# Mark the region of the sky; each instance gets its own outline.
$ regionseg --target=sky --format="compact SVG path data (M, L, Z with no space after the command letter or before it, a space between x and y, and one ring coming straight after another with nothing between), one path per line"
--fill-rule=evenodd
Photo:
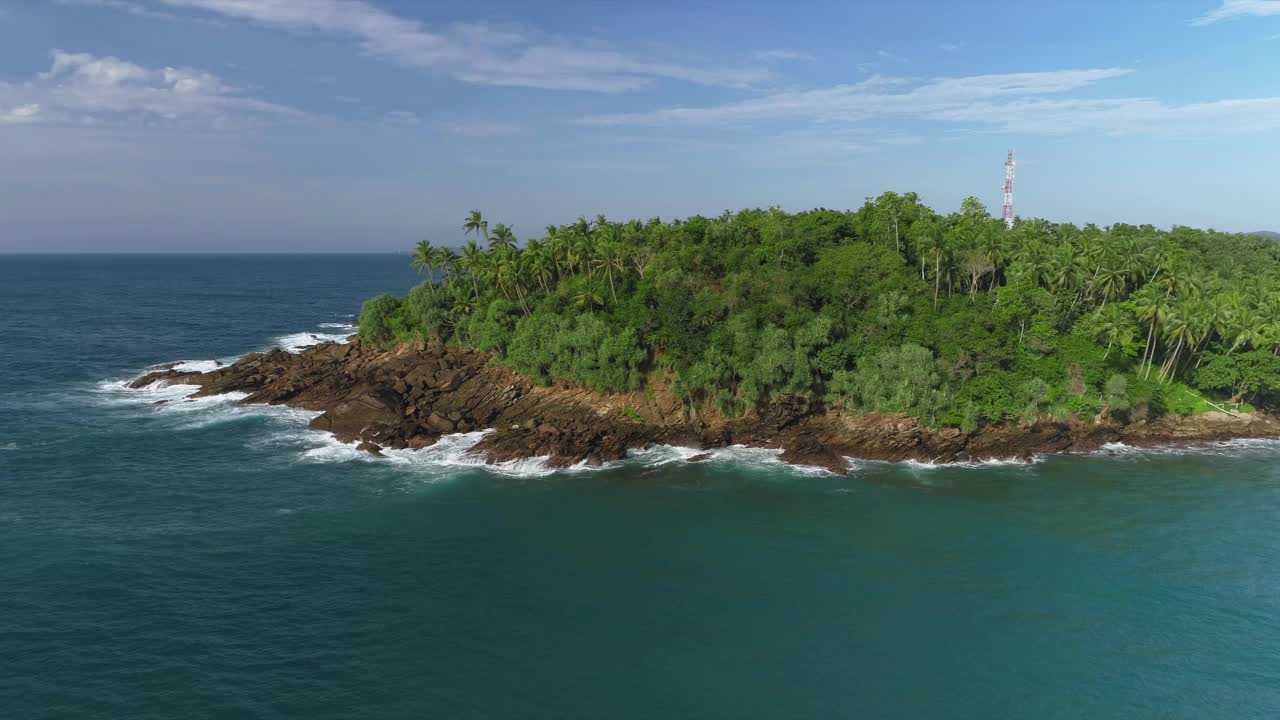
M468 209L513 226L522 240L580 216L673 218L763 206L853 208L883 191L916 192L933 208L949 213L971 194L999 214L1006 149L1017 152L1016 213L1073 223L1187 225L1235 231L1280 230L1280 0L1161 0L828 2L552 0L0 0L0 252L355 252L404 250L419 239L458 245Z

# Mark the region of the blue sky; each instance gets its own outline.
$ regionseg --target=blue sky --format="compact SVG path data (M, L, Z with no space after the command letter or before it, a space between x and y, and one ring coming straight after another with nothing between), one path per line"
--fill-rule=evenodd
M675 217L757 206L850 208L885 190L915 191L944 212L973 194L998 213L1006 147L1018 151L1018 214L1074 222L1183 224L1232 230L1280 229L1280 0L1207 0L1039 2L596 2L482 2L376 0L0 0L0 251L358 251L402 249L423 236L448 244L461 240L461 219L471 207L513 225L521 238L582 215Z

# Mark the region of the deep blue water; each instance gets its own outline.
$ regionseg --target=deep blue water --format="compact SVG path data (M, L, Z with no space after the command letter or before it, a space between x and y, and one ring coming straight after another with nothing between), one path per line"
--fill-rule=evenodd
M1280 446L1255 444L1196 453L1113 452L1105 456L1048 459L1035 465L940 469L868 463L841 477L795 471L760 453L731 453L712 463L685 465L663 450L612 469L545 476L526 466L497 471L457 465L450 447L375 461L307 430L303 413L238 406L225 399L184 404L175 391L127 392L117 384L155 362L233 357L298 333L332 333L372 293L405 290L416 281L402 257L0 257L0 718L1276 718L1280 708Z

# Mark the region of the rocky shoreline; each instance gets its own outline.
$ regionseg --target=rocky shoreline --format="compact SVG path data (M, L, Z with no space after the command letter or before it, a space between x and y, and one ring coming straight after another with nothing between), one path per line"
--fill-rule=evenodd
M749 418L732 419L711 415L689 417L682 402L662 386L615 395L562 386L542 387L510 369L489 365L489 355L422 344L381 350L354 338L348 343L327 342L293 353L280 350L253 354L207 372L183 371L170 366L147 373L130 384L137 389L158 382L198 385L197 397L245 391L244 403L280 404L321 412L310 425L377 455L385 448L425 448L445 434L493 428L473 450L489 463L544 456L551 468L622 460L628 451L662 443L710 450L735 444L782 449L781 460L846 473L849 458L947 463L1030 458L1039 454L1089 452L1114 441L1140 447L1187 445L1242 438L1280 438L1280 419L1266 414L1208 413L1189 417L1166 416L1125 425L1112 421L987 426L967 433L953 427L933 432L906 416L862 414L826 408L798 398L780 399Z

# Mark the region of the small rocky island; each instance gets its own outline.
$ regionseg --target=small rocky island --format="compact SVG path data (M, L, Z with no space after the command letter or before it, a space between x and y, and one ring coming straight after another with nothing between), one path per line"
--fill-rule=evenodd
M426 447L444 434L492 429L474 449L491 463L542 456L553 466L605 463L652 443L710 449L733 444L782 449L782 460L844 472L849 458L940 463L1024 458L1045 453L1090 451L1112 441L1141 446L1280 436L1280 420L1267 412L1280 404L1280 244L1256 236L1145 225L1095 226L993 218L974 197L944 216L923 205L917 195L889 192L851 211L820 209L791 214L775 208L669 221L611 221L604 217L547 227L540 237L518 239L514 229L471 210L462 225L465 245L416 244L411 262L424 279L402 296L378 295L362 304L357 339L255 355L201 374L170 367L136 381L192 383L204 394L244 391L250 403L282 403L320 412L313 425L368 450Z
M966 433L957 428L928 429L908 415L851 412L790 397L773 402L745 419L705 413L691 418L679 398L660 386L627 393L604 393L564 386L542 386L508 368L493 365L491 355L423 343L378 348L355 338L349 343L324 343L293 354L282 350L250 354L233 363L207 372L185 372L165 367L134 380L135 389L159 382L199 385L196 397L246 391L245 403L281 404L321 412L310 425L377 455L384 448L425 448L445 434L493 428L473 450L490 463L545 456L550 466L595 465L624 458L627 451L659 443L708 449L737 444L783 449L782 460L846 473L849 458L946 463L1001 459L1026 459L1038 454L1091 451L1113 441L1137 446L1184 445L1246 437L1280 437L1280 420L1266 414L1209 412L1190 416L1167 415L1123 424L1105 418L1087 422L1043 422L986 426Z

